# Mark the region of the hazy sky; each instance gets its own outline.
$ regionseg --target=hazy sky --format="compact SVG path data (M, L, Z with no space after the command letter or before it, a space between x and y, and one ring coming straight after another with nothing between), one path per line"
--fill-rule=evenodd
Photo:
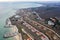
M16 1L14 2L19 1L43 1L41 2L50 1L56 1L54 2L59 1L60 1L60 0L0 0L0 2L11 2Z

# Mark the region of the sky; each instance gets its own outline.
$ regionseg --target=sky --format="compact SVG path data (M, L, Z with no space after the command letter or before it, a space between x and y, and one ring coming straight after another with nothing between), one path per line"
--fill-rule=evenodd
M52 2L56 1L54 2L59 2L60 0L0 0L0 2L11 2L22 1L32 1L30 2L38 1L43 2L50 1L54 1Z

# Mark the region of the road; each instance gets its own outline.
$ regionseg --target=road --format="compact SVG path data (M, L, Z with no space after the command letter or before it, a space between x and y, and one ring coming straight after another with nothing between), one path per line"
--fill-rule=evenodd
M29 17L24 17L23 20L24 23L19 25L22 25L22 28L24 28L26 32L33 36L34 38L34 40L41 40L39 39L44 40L60 40L60 37L52 30L41 24L28 18ZM18 23L17 22L17 24L18 24Z
M23 26L24 30L28 33L32 35L34 35L32 36L36 38L36 40L37 40L41 39L34 33L29 29L27 27Z
M28 18L27 19L25 18L24 20L31 25L34 26L34 28L36 28L37 30L42 31L44 34L47 34L47 35L51 40L57 40L58 39L59 40L60 39L59 36L54 31L46 27L44 25L38 23L36 21L31 20ZM26 20L25 19L26 19Z
M34 40L41 40L39 39L44 40L49 40L49 39L46 35L39 31L29 24L25 22L26 23L23 23L24 26L23 27L27 33L31 34L34 38Z

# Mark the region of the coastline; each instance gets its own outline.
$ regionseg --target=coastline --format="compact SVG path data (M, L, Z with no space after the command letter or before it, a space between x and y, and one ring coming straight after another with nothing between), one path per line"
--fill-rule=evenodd
M21 33L18 32L18 28L16 27L16 25L13 25L11 23L10 19L8 19L6 20L6 25L5 26L8 25L6 28L10 28L11 29L11 33L17 33L18 34L12 37L12 38L14 38L14 40L19 40L22 39L22 38L19 37L21 36ZM11 27L8 26L12 25ZM5 34L4 35L5 35ZM8 35L7 35L8 36ZM10 36L11 37L11 36ZM9 37L8 38L9 38Z
M13 25L10 23L12 22L8 20L6 24L7 25L9 26L7 27L11 27L12 32L18 32L19 34L18 29L16 26L17 25ZM15 37L14 35L14 39L16 40L20 40L20 37L18 33ZM16 16L15 15L15 17L16 17ZM18 16L18 18L19 18L19 17ZM22 39L21 38L21 40L22 40Z

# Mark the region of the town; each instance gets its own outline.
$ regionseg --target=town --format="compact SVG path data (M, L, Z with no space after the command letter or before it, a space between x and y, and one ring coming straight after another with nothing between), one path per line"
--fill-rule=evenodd
M60 26L60 24L59 20L55 17L48 18L46 19L42 19L36 11L32 11L31 9L19 9L16 13L16 14L11 17L7 19L6 23L7 24L3 27L8 28L14 27L15 31L14 29L14 32L5 34L4 37L5 38L13 37L14 36L18 35L19 36L19 40L60 40L60 34L57 29L57 26Z

